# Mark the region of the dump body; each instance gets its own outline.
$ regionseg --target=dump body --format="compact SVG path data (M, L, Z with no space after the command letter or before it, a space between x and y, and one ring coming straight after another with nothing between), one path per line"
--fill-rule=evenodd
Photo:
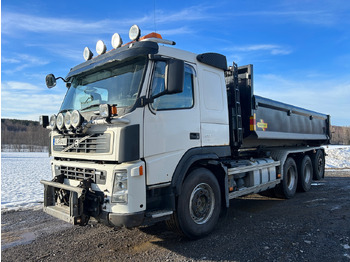
M330 136L329 129L329 117L326 115L268 99L258 96L253 96L253 102L254 109L252 109L253 115L250 117L249 128L246 123L245 129L250 129L243 141L243 147L256 146L284 146L309 145L318 146L327 142Z
M228 90L229 105L230 116L231 126L231 133L234 139L230 143L235 147L251 148L252 147L297 146L318 146L329 143L330 137L330 116L323 114L255 95L253 85L253 65L238 67L232 67L226 75L226 79Z

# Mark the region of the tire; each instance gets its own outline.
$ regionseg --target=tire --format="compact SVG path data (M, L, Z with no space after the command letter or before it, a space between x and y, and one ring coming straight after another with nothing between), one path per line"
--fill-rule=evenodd
M213 173L207 169L203 168L199 168L190 172L190 173L186 178L183 184L177 203L177 209L174 213L170 221L167 222L168 226L172 229L180 233L190 239L195 239L200 238L212 232L218 221L221 209L221 197L219 184Z
M308 155L303 156L305 157L299 159L297 166L298 170L298 188L297 186L298 191L302 192L306 192L310 190L312 181L313 173L313 167L311 159Z
M325 170L325 158L323 150L318 149L315 154L312 154L311 157L312 162L313 166L313 179L316 180L321 180L324 178Z
M276 188L275 192L277 197L289 199L293 197L295 197L294 196L296 192L298 180L298 175L297 166L293 158L289 157L288 157L284 164L283 169L283 179L279 185Z

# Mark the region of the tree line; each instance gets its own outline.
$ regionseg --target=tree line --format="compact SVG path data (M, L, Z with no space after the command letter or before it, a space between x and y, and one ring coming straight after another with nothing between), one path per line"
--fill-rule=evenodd
M331 129L332 134L332 138L331 143L334 144L350 145L350 127L334 126L332 126Z
M41 127L38 121L21 120L11 119L1 119L1 147L2 151L6 150L19 151L27 150L28 151L38 151L47 150L50 143L49 138L49 130ZM332 126L331 129L332 137L331 144L339 144L350 145L350 127Z
M22 151L30 151L30 152L47 150L50 143L49 139L49 135L50 131L40 126L38 121L21 120L11 119L1 119L1 150Z

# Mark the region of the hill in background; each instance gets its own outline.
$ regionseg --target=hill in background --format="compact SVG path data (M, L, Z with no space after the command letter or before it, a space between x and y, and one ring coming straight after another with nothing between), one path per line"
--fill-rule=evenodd
M48 147L50 143L49 139L49 135L50 131L40 126L38 121L19 120L11 119L1 119L1 151L27 151L31 152L44 151L48 151Z
M49 130L45 129L40 126L38 121L19 120L11 119L1 119L1 147L2 151L8 150L9 151L28 151L32 152L39 151L47 151L50 142L49 139ZM339 144L350 145L350 127L331 126L332 136L331 144Z

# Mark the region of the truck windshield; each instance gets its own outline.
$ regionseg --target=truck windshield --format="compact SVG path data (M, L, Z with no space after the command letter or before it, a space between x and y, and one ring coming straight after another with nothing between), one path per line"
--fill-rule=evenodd
M125 108L133 106L137 98L141 84L143 74L146 67L147 57L139 57L132 60L116 64L108 68L89 74L79 75L73 78L71 86L67 92L59 112L71 110L90 111L95 110L101 104L110 104L117 105L118 108Z

